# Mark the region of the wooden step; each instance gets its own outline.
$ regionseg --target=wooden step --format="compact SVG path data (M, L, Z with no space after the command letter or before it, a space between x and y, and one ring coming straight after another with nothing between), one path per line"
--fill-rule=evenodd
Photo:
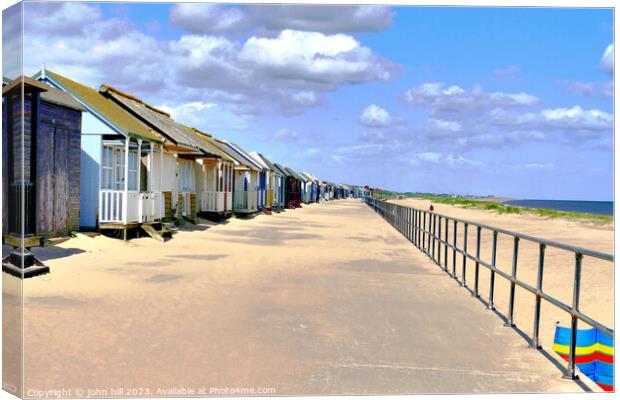
M165 237L171 235L171 231L163 227L159 230L158 230L151 224L142 224L141 227L149 236L159 241L164 242L166 241Z
M199 218L195 217L185 216L183 216L183 219L195 225L199 224L200 222Z

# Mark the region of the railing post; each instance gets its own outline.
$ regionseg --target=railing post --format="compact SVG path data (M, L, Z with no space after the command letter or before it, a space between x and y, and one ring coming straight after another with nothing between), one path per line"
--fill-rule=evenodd
M431 257L435 262L435 248L436 240L435 236L436 230L436 215L433 213L431 213L432 219L432 244L431 253Z
M417 231L418 227L417 226L417 211L416 209L412 209L413 219L413 237L412 235L413 240L413 244L417 247Z
M426 211L422 211L421 210L423 219L422 230L422 250L425 254L426 252Z
M405 209L405 234L406 238L410 241L410 211L408 207L406 208Z
M495 270L491 269L490 276L490 283L489 296L488 309L494 310L494 290L495 274ZM498 232L494 230L493 232L492 253L492 263L491 261L492 268L496 267L497 240Z
M468 232L468 223L464 223L464 234L463 247L462 268L462 275L461 286L466 287L466 266L467 254Z
M414 243L415 225L414 217L415 215L415 210L411 208L409 209L410 217L410 240L413 244Z
M453 220L453 253L452 278L457 279L456 271L456 267L457 241L457 229L458 225L457 224L457 220Z
M576 343L578 328L578 319L573 313L571 316L571 327L570 348L568 369L566 378L572 379L576 379L577 377L575 369L576 347ZM572 311L575 312L579 311L580 290L581 270L583 254L577 252L575 255L575 266L574 281L573 296Z
M430 256L432 252L431 248L432 230L432 213L428 212L427 211L428 217L428 227L427 232L428 230L427 239L427 255L429 255Z
M530 346L536 349L540 349L539 336L539 329L541 306L541 297L543 281L544 261L546 244L540 243L539 248L539 260L538 264L537 285L537 290L535 302L534 324L532 341Z
M445 218L445 225L444 242L445 240L444 247L444 271L448 272L448 253L449 243L448 239L449 235L449 218Z
M421 216L420 210L416 210L416 245L421 251L421 240L420 242L422 223L422 214Z
M508 312L508 320L506 323L507 326L514 326L514 307L516 284L517 269L518 261L519 241L519 237L515 236L514 239L514 244L512 266L512 273L511 275L512 279L510 283L509 311Z
M437 263L441 268L441 255L442 249L441 245L442 241L442 218L440 215L438 218L438 233L437 238L438 236L437 256Z
M476 243L476 258L477 260L475 264L474 285L474 295L475 297L479 297L479 262L480 256L481 236L481 232L482 228L479 226L477 226Z

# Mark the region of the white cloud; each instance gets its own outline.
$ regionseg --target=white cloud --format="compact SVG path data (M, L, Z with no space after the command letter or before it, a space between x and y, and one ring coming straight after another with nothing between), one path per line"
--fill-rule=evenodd
M85 3L69 2L60 2L56 3L41 3L34 5L29 5L25 6L25 15L29 15L33 13L46 16L45 23L37 27L42 32L47 32L53 34L58 34L74 36L83 34L85 27L92 23L98 22L102 18L102 13L99 7Z
M353 33L383 31L391 25L394 14L387 6L331 6L309 5L252 5L240 6L205 4L177 4L172 7L170 21L172 25L193 33L224 33L239 34L255 32L262 34L269 34L283 30L288 29L326 33Z
M197 101L195 102L190 102L177 105L172 105L165 103L156 106L156 107L170 114L173 119L186 125L198 128L205 131L215 133L221 130L246 130L250 122L250 118L238 115L231 110L215 103L205 103Z
M341 34L327 35L315 32L308 32L284 30L275 38L266 38L252 37L247 40L239 54L239 60L250 63L259 73L273 80L301 86L307 83L313 83L327 90L335 89L338 84L345 83L359 83L374 80L381 80L385 81L391 79L398 70L393 64L379 58L368 48L361 46L353 37Z
M438 119L432 118L428 118L428 127L431 132L443 134L444 133L451 133L460 132L462 129L462 124L456 121L449 121Z
M316 105L321 103L320 99L315 92L311 91L303 91L292 94L291 100L296 104L304 106L311 106Z
M455 85L447 87L442 83L424 83L407 91L404 96L404 100L407 104L431 109L434 113L451 112L463 112L467 109L478 109L487 107L529 107L538 104L539 100L536 96L522 92L518 93L490 92L486 92L481 86L477 85L472 88L467 90Z
M600 61L600 66L602 70L612 75L614 74L614 43L608 45Z
M403 122L401 119L391 117L388 111L374 104L372 104L365 108L360 117L359 122L363 125L376 128L383 127L387 127L397 125Z
M568 126L577 129L610 129L613 125L613 116L610 114L597 109L585 110L579 106L575 106L571 108L566 108L546 109L542 110L540 114L544 120L553 124L559 125L564 127Z
M420 152L416 153L409 154L409 164L417 166L422 164L452 168L457 167L479 167L483 165L483 163L478 161L467 158L461 155L454 155L450 153L446 154L438 152Z
M521 114L498 109L492 112L489 123L497 127L498 131L519 132L533 132L543 138L548 138L552 137L559 142L566 142L581 143L585 145L592 145L598 143L606 143L613 135L613 115L597 109L585 110L580 105L569 108L554 108L544 109L537 112L529 112ZM523 140L528 140L531 138L524 135ZM535 136L533 140L539 140Z
M172 25L180 27L187 31L195 33L215 33L232 32L249 28L249 22L245 14L239 8L223 7L215 4L193 3L182 3L173 5L170 15L170 21Z
M428 113L426 119L425 138L448 147L455 147L465 149L473 147L498 147L523 144L552 138L565 141L582 142L599 142L613 133L613 115L598 109L587 110L578 105L571 108L547 108L540 110L532 110L541 103L537 96L523 92L511 93L498 91L488 92L478 85L470 89L465 89L457 85L447 86L441 83L424 83L407 91L404 96L404 101L408 104L426 109ZM611 92L611 84L578 82L571 88L584 93Z
M608 131L613 129L613 115L597 109L585 110L580 106L577 105L571 108L564 108L544 109L536 113L531 112L520 114L511 113L501 109L494 110L491 114L494 123L501 125L512 125L525 126L537 128L553 128L566 131Z
M173 108L190 102L215 103L243 117L264 114L296 115L311 107L325 105L324 93L336 90L345 84L356 84L391 78L401 68L383 59L349 35L326 35L314 32L285 31L276 36L265 37L255 34L248 39L225 37L222 32L228 32L230 26L241 23L233 7L187 4L175 8L176 18L195 11L197 18L217 18L215 29L221 31L222 35L187 34L175 39L157 39L141 30L123 17L106 18L97 4L79 4L75 7L61 4L26 3L25 30L25 73L30 74L36 72L44 62L48 68L94 88L103 83L109 83L153 103L166 103Z

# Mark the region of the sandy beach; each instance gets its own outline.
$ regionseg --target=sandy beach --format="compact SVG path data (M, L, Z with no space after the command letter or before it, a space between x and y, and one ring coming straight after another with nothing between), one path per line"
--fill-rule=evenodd
M334 394L556 392L583 390L573 382L561 379L561 372L539 352L528 348L526 341L462 289L409 242L359 200L351 199L312 205L275 215L260 215L250 219L232 219L220 225L203 220L198 226L186 225L166 244L144 237L127 243L103 236L74 238L51 248L36 249L36 253L51 267L51 274L24 281L25 396L32 397L46 390L71 389L71 395L113 396L182 395L181 388L273 388L276 394ZM438 205L436 210L605 251L611 251L612 229L583 226L565 221L539 221L525 217L508 217ZM612 266L584 265L584 305L596 309L593 317L611 318ZM566 271L572 265L554 266L550 260L545 285L559 291L572 281ZM4 274L4 313L9 316L17 313L18 286L15 279ZM517 323L528 331L527 308L534 300L518 294ZM543 346L552 340L554 314L544 305ZM4 347L18 348L17 338L4 335ZM498 283L497 306L501 311L505 294ZM16 361L16 353L5 354L5 361ZM4 382L18 380L5 371ZM526 275L528 259L524 258L522 272ZM411 205L428 206L412 200Z

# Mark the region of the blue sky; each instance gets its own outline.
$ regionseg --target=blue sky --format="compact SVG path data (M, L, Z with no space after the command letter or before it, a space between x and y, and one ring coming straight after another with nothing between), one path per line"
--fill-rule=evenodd
M335 7L137 4L29 4L25 6L24 71L32 74L43 62L50 69L94 87L105 82L138 95L151 104L167 109L180 121L236 142L249 151L258 151L295 169L308 171L324 179L405 191L449 192L529 198L611 200L613 195L613 14L611 9L473 8L422 7Z

